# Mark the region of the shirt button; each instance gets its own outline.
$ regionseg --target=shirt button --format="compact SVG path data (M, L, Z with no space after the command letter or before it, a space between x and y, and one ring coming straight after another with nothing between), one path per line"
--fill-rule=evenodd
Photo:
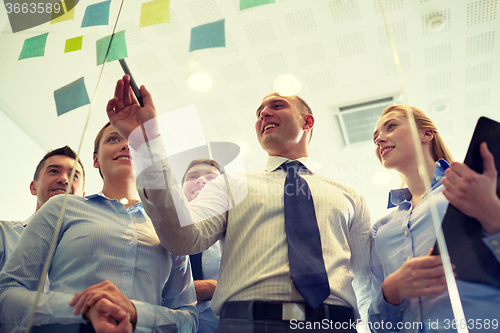
M438 176L434 179L437 181L438 181L442 178Z
M495 253L498 254L500 254L500 250L498 247L496 250L495 248Z
M498 245L498 241L494 240L490 243L494 246L497 246Z
M405 230L404 232L404 236L407 237L408 235L408 231Z
M408 260L413 259L411 258L413 257L409 256L405 259Z
M441 167L441 166L440 162L436 162L437 167Z

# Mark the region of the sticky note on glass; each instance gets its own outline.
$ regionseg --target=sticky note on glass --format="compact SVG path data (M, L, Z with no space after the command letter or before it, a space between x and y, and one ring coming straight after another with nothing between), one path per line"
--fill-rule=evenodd
M170 0L156 0L148 2L142 4L141 9L139 28L165 23L170 22Z
M101 25L108 25L110 5L110 0L90 5L86 8L81 27L87 27Z
M275 0L240 0L240 10L242 10L258 6L273 3L275 3Z
M77 108L84 105L90 104L90 102L84 82L84 77L81 78L53 92L58 116L62 116L61 115Z
M116 60L123 59L128 56L127 52L125 36L125 30L123 30L115 33L111 41L111 35L107 36L96 41L96 45L97 65L103 64L107 52L108 52L106 61L109 62ZM107 51L109 46L109 52Z
M75 0L62 0L56 4L60 5L58 7L54 5L51 16L51 20L50 23L51 25L57 23L69 20L73 20L74 19L75 9ZM68 8L70 9L68 12Z
M34 57L39 57L44 56L44 54L48 32L34 37L29 38L24 41L23 47L18 60Z
M224 31L225 19L218 21L195 27L191 29L190 52L195 50L202 49L217 47L225 47L225 29Z
M77 37L69 39L66 40L64 53L66 53L81 50L82 48L82 46L83 36L78 36L80 37Z

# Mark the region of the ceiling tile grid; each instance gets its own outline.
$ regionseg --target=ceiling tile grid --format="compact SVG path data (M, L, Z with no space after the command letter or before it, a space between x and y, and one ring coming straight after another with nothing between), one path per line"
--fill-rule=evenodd
M190 60L201 61L199 54L195 52L191 52L187 53L189 49L189 43L184 43L168 46L166 48L168 52L171 56L177 66L183 66L188 64Z
M466 67L466 78L465 83L469 85L470 84L474 84L480 82L488 81L492 79L493 69L493 62L488 62L470 66Z
M452 73L453 72L449 71L447 72L439 73L431 75L426 78L427 86L427 90L429 93L439 91L447 90L452 88Z
M448 43L444 43L427 47L424 50L424 58L425 66L429 67L431 66L442 65L451 62L451 42L446 42Z
M466 57L470 57L486 53L493 52L495 47L495 31L490 31L483 33L474 35L466 37Z
M252 47L260 45L278 41L274 33L270 20L265 20L242 26L243 27L249 42Z
M220 20L224 18L219 9L216 1L210 0L197 0L186 3L189 10L195 22L200 25Z
M247 68L244 61L240 62L234 63L226 65L220 67L220 69L226 79L227 83L230 84L246 81L252 79Z
M357 2L358 1L333 1L327 4L331 13L335 24L340 24L345 22L354 21L360 19L361 17Z
M402 9L404 8L404 1L402 0L382 0L382 2L385 12L389 12ZM382 10L380 5L379 0L373 0L374 9L376 14L382 14Z
M154 27L159 36L165 36L178 32L183 31L184 29L174 9L170 8L170 22L162 24L154 25Z
M402 72L405 73L410 71L411 69L410 55L408 51L403 53L399 53L397 54ZM396 70L393 56L391 55L392 56L387 56L383 58L383 65L385 73L387 76L396 75Z
M389 24L389 27L391 35L395 44L399 44L402 43L407 42L408 39L406 29L406 21L399 21L395 22ZM379 38L381 47L387 47L389 44L385 25L383 25L378 27Z
M311 8L307 8L309 9L305 9L287 14L285 14L284 18L289 30L291 36L296 36L307 33L312 32L317 30L316 23Z
M472 109L480 107L482 107L490 105L490 99L491 89L484 89L480 90L472 91L465 94L465 108L468 109Z
M492 20L496 20L497 6L497 0L480 0L478 1L471 2L467 4L467 26L478 24Z
M343 57L361 53L366 51L366 49L363 31L358 31L351 33L336 37L337 45L341 56Z
M162 62L158 56L157 52L150 52L140 55L136 56L133 58L138 67L144 75L147 75L159 72L160 71L164 71L165 69Z
M272 53L257 57L257 60L264 75L268 75L283 72L287 70L286 61L281 51Z
M321 63L327 60L326 57L322 41L310 43L303 45L299 46L295 48L299 61L302 66L308 66L308 65Z

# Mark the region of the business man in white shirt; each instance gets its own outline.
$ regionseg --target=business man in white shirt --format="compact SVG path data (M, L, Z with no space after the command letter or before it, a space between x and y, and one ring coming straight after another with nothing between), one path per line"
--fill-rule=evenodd
M265 170L252 174L228 174L229 191L222 176L211 182L200 192L197 199L188 204L181 192L174 185L175 181L167 160L160 161L165 155L155 121L156 114L151 95L141 86L144 107L139 106L129 87L129 76L117 82L114 98L108 103L107 110L111 122L122 136L129 138L134 164L139 171L152 165L138 175L137 182L143 205L151 218L164 247L175 254L194 254L206 249L220 239L224 240L224 251L222 257L218 284L212 303L213 312L222 319L216 332L286 332L298 329L309 329L324 332L355 332L355 320L361 316L365 318L369 303L370 279L369 263L371 242L369 212L361 195L351 187L315 173L308 155L308 143L314 123L312 112L305 102L297 96L282 96L277 93L268 94L257 109L255 128L259 142L269 156ZM316 215L314 221L321 258L291 259L294 246L290 246L291 234L285 218L288 207L283 203L295 192L303 192L312 205L311 194L314 201L311 215ZM310 266L320 270L313 276L292 266L319 259L322 264ZM312 286L303 286L306 274L314 282ZM296 188L285 182L288 177L298 184L303 184ZM314 287L323 285L319 302ZM299 161L292 167L287 166L288 161ZM236 197L236 206L231 204L230 196ZM242 188L248 189L248 194L242 196ZM313 245L301 245L305 251ZM304 180L308 185L308 190L304 192ZM313 297L306 291L311 287ZM308 227L303 229L305 235L309 231ZM163 189L157 185L163 181ZM324 285L326 279L326 295Z

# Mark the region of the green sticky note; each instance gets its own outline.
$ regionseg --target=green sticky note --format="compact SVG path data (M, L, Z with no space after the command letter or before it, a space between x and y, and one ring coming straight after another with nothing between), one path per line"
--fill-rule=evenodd
M275 3L275 0L240 0L240 10L242 10L258 6L273 3Z
M222 20L195 27L191 29L190 52L195 50L208 48L219 47L225 47L225 31L224 29L225 21L223 18Z
M110 0L90 5L86 8L82 22L81 27L87 27L101 25L108 25L110 5Z
M140 21L139 26L140 28L164 23L170 22L170 0L156 0L141 4L143 5L141 7Z
M80 37L77 37L69 39L66 40L64 53L70 52L77 51L82 49L82 46L83 36L78 36Z
M48 32L34 37L29 38L24 41L23 47L18 60L34 57L39 57L44 56L44 54Z
M82 77L77 80L53 92L58 116L62 116L61 115L77 108L84 105L90 104L90 102L84 82L84 77Z
M115 33L109 48L109 52L107 56L107 62L126 58L128 56L127 52L125 36L125 30L123 30ZM112 34L96 41L97 65L100 65L104 63L105 56L108 51L108 47L110 43Z

